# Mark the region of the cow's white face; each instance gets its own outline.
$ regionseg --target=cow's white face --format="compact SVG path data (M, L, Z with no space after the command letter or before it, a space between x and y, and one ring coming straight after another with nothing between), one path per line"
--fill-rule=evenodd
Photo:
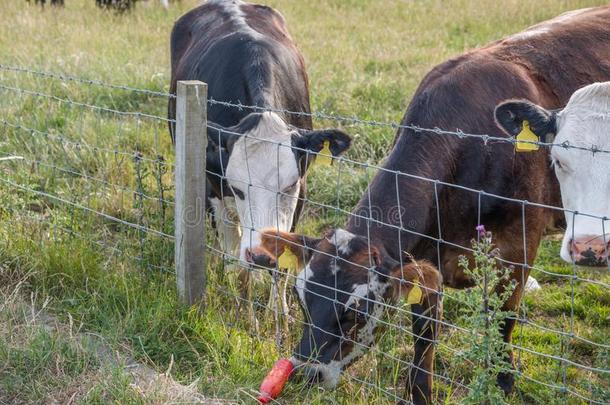
M553 146L550 151L551 161L560 184L562 201L565 209L580 213L566 212L567 227L563 239L560 255L567 262L590 266L607 266L610 247L610 209L610 154L605 152L592 153L591 149L610 150L610 82L592 84L575 91L564 109L558 112L550 111L524 100L513 100L502 103L495 109L496 122L509 134L516 135L520 132L524 120L528 121L533 131L540 137L554 136L553 144L567 144L588 149L584 150L560 146Z
M258 231L265 228L276 228L282 231L289 231L292 226L304 175L309 164L327 141L331 152L335 157L348 149L351 143L351 137L339 130L314 130L310 131L293 128L286 124L280 116L272 112L267 112L260 114L251 114L242 120L237 126L230 128L226 132L237 131L238 135L223 144L229 152L224 178L234 197L241 230L239 257L242 262L250 262L248 252L260 245L260 235Z
M297 159L291 147L293 137L297 135L295 131L290 129L278 115L273 113L263 113L258 125L238 139L233 146L226 171L227 181L235 196L235 203L240 222L242 236L240 246L240 259L245 261L246 249L258 245L259 237L257 230L272 227L285 231L290 230L298 199L301 178Z
M563 204L564 208L584 214L594 215L599 218L573 214L566 212L567 227L564 236L560 256L567 262L579 262L592 265L604 264L610 239L610 220L604 221L598 217L610 218L610 153L594 153L582 150L570 149L554 146L551 150L551 156L555 172L560 184ZM565 109L558 113L556 117L557 136L554 143L559 144L567 142L571 145L589 148L593 146L605 150L610 150L610 82L585 87L574 94Z

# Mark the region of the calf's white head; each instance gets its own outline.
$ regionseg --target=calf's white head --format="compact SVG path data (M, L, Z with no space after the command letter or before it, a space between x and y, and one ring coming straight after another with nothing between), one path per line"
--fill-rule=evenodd
M222 179L220 187L223 192L223 197L230 196L235 198L235 205L241 229L240 260L250 262L249 258L251 249L257 247L260 242L259 230L272 227L286 232L291 229L302 190L307 169L326 143L333 156L338 156L350 147L351 141L349 135L337 129L315 130L303 130L288 126L278 114L272 112L252 113L242 119L240 123L230 128L211 129L208 135L213 147L208 147L208 163L217 167L208 167L208 171ZM222 157L218 158L220 150Z
M502 103L495 109L496 121L509 135L517 135L521 130L524 119L528 121L533 132L546 142L553 140L554 145L550 150L551 161L560 184L562 200L564 208L573 212L566 212L567 227L564 236L560 255L567 262L590 266L607 266L610 247L610 153L604 152L610 150L610 82L591 84L576 91L562 110L550 111L524 100L513 100ZM599 149L603 152L592 153L591 148ZM588 150L567 147L569 146L581 147Z

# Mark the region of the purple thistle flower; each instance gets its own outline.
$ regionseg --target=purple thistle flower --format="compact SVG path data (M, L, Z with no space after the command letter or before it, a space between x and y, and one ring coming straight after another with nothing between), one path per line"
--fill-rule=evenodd
M480 237L484 237L486 233L486 231L485 226L481 224L481 225L476 226L476 228L475 228L478 233L478 234Z

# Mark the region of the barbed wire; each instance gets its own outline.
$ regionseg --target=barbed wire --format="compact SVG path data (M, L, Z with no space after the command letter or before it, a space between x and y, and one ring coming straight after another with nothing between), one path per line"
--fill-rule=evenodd
M570 366L579 368L594 373L607 375L610 371L604 368L595 367L568 359L564 351L561 355L546 353L526 347L520 344L514 343L511 346L520 354L523 352L532 355L544 358L548 360L560 362L563 370ZM517 139L496 138L486 135L482 135L464 134L460 132L450 131L445 131L438 129L423 129L419 127L409 126L404 125L400 126L390 123L389 126L396 128L402 128L411 129L416 132L431 131L437 134L442 134L458 136L461 138L477 138L483 140L485 144L491 141L499 141L512 143L514 145ZM508 198L503 196L493 195L480 190L459 186L458 188L477 193L480 201L481 196L492 197L496 197L506 201L510 201L521 204L524 210L526 206L536 206L542 208L548 208L565 212L570 211L559 207L554 207L534 202L531 203L525 200L521 200L514 198ZM574 329L573 325L574 313L574 282L579 278L575 273L571 275L567 275L572 286L571 303L571 313L570 318L573 322L569 332L557 331L560 336L568 337L574 339ZM552 385L556 388L558 388L563 392L568 393L574 396L593 403L602 403L604 402L586 396L568 387L564 378L564 386ZM571 148L590 151L594 154L600 152L606 152L597 147L586 148L579 146L574 146L567 143L559 144L536 142L530 142L544 146L560 146L564 148ZM455 187L455 184L443 182L436 179L429 179L418 176L411 176L407 175L407 177L416 178L427 181L431 181L434 185L436 190L439 184L444 186ZM440 244L445 244L463 249L463 246L443 240L439 232L439 238L435 238L428 235L419 235L436 241ZM359 215L352 212L348 212L337 207L326 204L320 204L329 209L338 210L347 215L359 217ZM228 107L247 108L251 108L254 110L263 111L260 109L252 108L256 106L245 106L240 104L222 103L217 103ZM595 342L585 338L580 339L576 338L582 342L606 349L607 345ZM384 125L384 123L367 121L357 119L350 121L366 125ZM375 219L370 216L361 216L363 220L376 223L380 225L389 225L386 223ZM523 324L527 324L532 327L536 327L536 324L524 318L516 317L510 319L523 320ZM535 267L522 263L514 263L504 260L505 264L521 265L526 269L532 269ZM399 232L406 232L416 234L416 232L406 229L402 226L397 227ZM587 280L600 285L606 288L610 287L608 284L594 280ZM224 172L221 180L230 182L231 180L236 181L238 179L228 179ZM603 221L609 220L605 216L591 215ZM251 180L245 185L249 188L256 187ZM324 296L317 296L316 299L329 300L329 298ZM276 110L273 112L286 113L291 113L290 111L282 110ZM309 247L308 248L315 254L323 253ZM554 331L554 328L540 328L548 332ZM349 160L342 157L337 159L341 163ZM337 117L323 116L318 115L319 118L337 118ZM373 167L376 169L383 169L372 165L364 164L368 167ZM324 285L321 287L333 289L331 285ZM395 176L404 175L404 173L394 172ZM573 210L572 214L577 215L582 214ZM307 289L308 294L312 294L312 288ZM529 381L537 381L537 379L530 377ZM334 304L340 304L335 297ZM328 335L328 330L321 330ZM348 291L337 291L350 294ZM359 164L350 160L349 163ZM275 142L280 148L280 142ZM309 115L305 114L297 113L297 115ZM465 248L465 250L472 251L472 249ZM237 134L243 137L248 135ZM390 327L397 328L395 324ZM524 245L526 239L524 234ZM212 129L219 129L212 126ZM261 141L258 137L256 141ZM309 279L307 283L312 283ZM339 337L339 339L344 339L344 337ZM561 347L565 349L566 345ZM339 117L340 118L349 118L347 117ZM308 203L313 203L309 200ZM213 104L214 100L210 102ZM590 216L586 214L583 216Z
M62 74L44 71L35 70L24 67L0 64L0 70L21 73L26 73L34 76L55 79L65 82L71 82L80 83L102 87L133 92L153 96L172 98L176 98L176 95L170 93L144 89L132 87L124 85L118 85L93 79L88 79Z
M556 335L568 342L562 346L561 354L548 353L515 342L511 345L520 356L522 352L553 363L558 362L564 373L563 385L540 381L521 370L517 370L516 374L530 381L573 396L587 402L599 404L604 402L596 398L589 398L569 386L565 377L566 369L571 367L599 375L608 375L610 370L570 359L566 353L569 338L597 348L608 349L610 345L603 342L597 342L575 333L574 322L575 292L573 283L580 282L594 284L610 290L610 285L603 281L580 277L574 268L572 274L559 273L527 264L524 257L524 263L513 262L499 258L504 265L515 265L527 270L535 270L551 276L569 280L571 288L570 331L560 330L549 325L541 325L531 320L526 315L520 316L519 312L508 318L520 324ZM228 107L308 116L374 127L390 127L394 129L409 129L418 133L427 132L437 135L457 136L461 139L478 139L487 144L491 142L501 142L515 144L516 139L464 133L460 131L447 131L436 128L422 128L412 125L403 125L390 122L377 121L320 113L303 113L277 109L264 109L259 107L223 102L210 99L207 103ZM150 234L168 241L174 241L175 237L162 230L157 230L145 225L144 208L140 202L136 207L139 213L138 223L125 220L88 206L53 194L50 190L41 191L26 185L17 183L7 178L0 178L1 182L15 189L57 201L71 208L79 209L112 222L120 224L144 234ZM438 180L387 169L371 164L355 161L342 156L334 159L340 167L346 164L385 171L394 175L425 181L433 185L436 191L438 186L444 186L474 193L480 198L483 196L521 204L522 208L533 207L561 211L575 216L580 215L601 220L603 224L608 218L569 210L544 204L497 195L480 190ZM416 313L404 307L368 297L358 297L370 304L380 305L385 309L396 310L401 317L399 324L372 315L378 323L406 336L426 340L442 349L459 357L459 349L450 346L439 338L431 339L416 335L413 331L402 325L403 317L416 316L458 332L467 332L468 330L450 321ZM437 243L438 248L443 245L461 249L467 252L474 252L472 248L442 239L440 224L438 237L415 231L400 224L390 224L375 218L346 210L328 203L318 202L302 197L301 201L322 209L362 219L374 224L388 226L400 233L409 233ZM99 178L48 162L26 157L26 162L35 163L55 169L107 187L124 187L124 191L133 192L137 197L173 204L162 197L162 182L159 198L143 193L140 168L136 166L138 190L114 184ZM31 96L43 97L96 111L107 112L122 116L149 118L165 122L175 122L175 120L137 112L121 111L79 102L45 93L15 87L0 85L1 89ZM92 146L70 140L60 135L34 129L0 119L0 124L61 142L76 148L85 147L95 151L125 155L134 158L139 158L139 152L120 151ZM0 65L0 70L29 74L45 78L106 87L117 90L138 91L138 89L68 76L5 65ZM216 292L232 295L234 299L259 306L302 323L290 313L262 304L255 300L238 296L225 287L213 285ZM245 270L252 272L271 273L273 277L284 277L293 284L298 276L282 271L277 266L273 269L250 267ZM401 359L373 345L369 346L363 347L403 366L419 368L416 364ZM209 253L218 255L222 260L240 263L240 259L226 248L218 249L206 243L206 249ZM139 263L149 265L143 254L144 239L141 235L140 240L141 255L135 257L120 249L106 246L113 254L122 255ZM526 142L548 147L552 146L583 150L593 153L610 153L593 146L589 148L576 145L535 142ZM398 400L403 399L384 388L377 383L351 376L355 380ZM466 385L450 376L432 372L433 376L463 389L469 389ZM208 128L238 135L248 139L250 135L233 132L210 123ZM176 97L170 94L140 89L141 93L153 96ZM229 178L224 174L213 173L208 170L207 176L217 176L220 180L230 182L239 180ZM351 293L329 285L308 281L318 287L334 289L336 293ZM252 226L247 226L234 221L227 221L235 226L240 226L244 232L257 230ZM440 295L464 304L464 301L444 291ZM251 178L247 187L271 191L268 187L252 184ZM68 228L61 229L80 238L87 239L87 235L74 233ZM290 148L313 155L322 154L295 147ZM319 299L330 300L326 296L307 290ZM315 252L339 259L337 256L313 248ZM391 276L402 283L414 285L411 281ZM282 147L289 147L273 140L261 139ZM154 163L168 163L163 160L142 158ZM289 195L281 191L276 193L276 197L285 197ZM317 328L326 333L330 332L312 324L305 324L310 327ZM4 156L22 155L17 151L12 151ZM366 267L342 258L340 259L357 266ZM161 270L168 271L167 267L157 266ZM420 285L421 290L428 290L426 286ZM431 373L425 369L420 368L423 373ZM337 334L336 338L345 339ZM285 242L292 242L282 238Z
M386 127L396 130L401 129L408 129L418 133L426 132L441 135L448 135L457 137L461 139L468 138L481 140L485 144L492 142L508 143L514 146L517 142L545 147L559 147L567 149L574 149L591 152L592 154L601 153L610 154L610 150L602 149L594 145L586 146L572 145L568 142L559 143L518 140L514 137L503 137L485 134L473 134L458 130L450 130L438 128L426 128L421 126L385 121L362 119L356 116L349 116L319 112L310 113L279 108L273 108L219 100L209 97L207 102L212 105L219 105L242 110L246 109L263 112L273 112L281 114L300 116L355 124L363 126ZM135 92L156 96L172 98L176 98L176 94L155 91L108 83L98 80L86 79L49 72L38 71L27 68L0 64L0 70L24 73L66 81L70 81ZM153 118L175 123L176 120L137 112L123 112L106 108L105 111L121 114L138 114L148 118ZM37 96L49 97L49 95L33 92ZM84 104L90 108L95 107ZM20 89L25 92L28 90ZM15 88L10 90L19 90Z
M506 143L513 145L520 143L530 144L545 147L560 147L566 149L573 149L591 152L592 154L601 153L610 154L610 150L602 149L594 145L587 147L576 145L572 145L567 141L560 144L535 141L522 140L518 140L514 137L501 137L493 135L483 134L473 134L457 130L454 131L442 129L437 127L431 128L422 127L417 125L401 124L393 122L362 119L354 116L346 116L330 114L319 112L308 113L278 108L263 107L252 105L217 100L212 97L208 97L208 104L235 108L239 110L250 110L262 112L271 112L288 115L303 116L346 123L346 122L363 126L378 127L388 127L395 130L402 129L412 130L416 133L420 133L424 132L439 135L448 135L456 137L460 139L476 139L481 141L486 145L491 142Z
M51 139L74 148L77 149L85 148L97 152L101 152L116 155L120 155L132 158L137 157L142 160L153 163L161 163L170 166L174 164L158 157L154 159L146 156L140 151L129 151L117 149L112 149L91 145L82 140L80 141L74 141L64 136L36 129L12 122L7 121L4 119L0 118L0 125L2 125L27 132L31 134Z
M11 86L1 85L0 83L0 89L8 91L16 92L33 96L46 98L72 106L75 106L119 115L135 117L139 119L144 118L162 121L170 123L175 123L175 120L142 112L124 111L114 109L75 101L36 91Z

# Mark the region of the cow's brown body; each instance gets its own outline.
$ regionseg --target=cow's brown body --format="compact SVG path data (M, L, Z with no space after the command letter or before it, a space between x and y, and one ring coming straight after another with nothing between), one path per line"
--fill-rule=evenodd
M373 180L345 229L357 234L370 236L374 243L381 244L395 258L404 258L407 251L417 259L428 259L438 266L446 285L458 288L468 287L472 284L458 266L458 256L468 252L454 245L469 247L477 224L484 224L492 235L504 261L528 265L515 267L513 276L520 284L505 308L516 309L521 299L524 285L546 226L563 216L563 212L543 209L449 186L398 175L393 171L419 176L510 198L556 206L561 206L559 187L551 168L546 150L530 153L516 153L512 144L501 142L485 143L481 140L399 129L393 149L383 167L390 171L380 171ZM610 80L610 6L572 12L535 26L521 33L450 60L434 68L424 79L413 97L402 123L408 125L506 137L494 122L494 108L502 99L523 98L550 109L563 107L576 89L593 82ZM420 403L431 399L431 374L413 369L410 379L414 400ZM425 340L417 339L415 363L432 372L433 352ZM413 328L417 335L430 339L437 332L416 315ZM513 387L511 375L502 375L498 383L507 391ZM507 320L503 333L507 343L511 340L514 321ZM424 306L413 306L417 314L429 309ZM361 217L372 217L372 221Z

